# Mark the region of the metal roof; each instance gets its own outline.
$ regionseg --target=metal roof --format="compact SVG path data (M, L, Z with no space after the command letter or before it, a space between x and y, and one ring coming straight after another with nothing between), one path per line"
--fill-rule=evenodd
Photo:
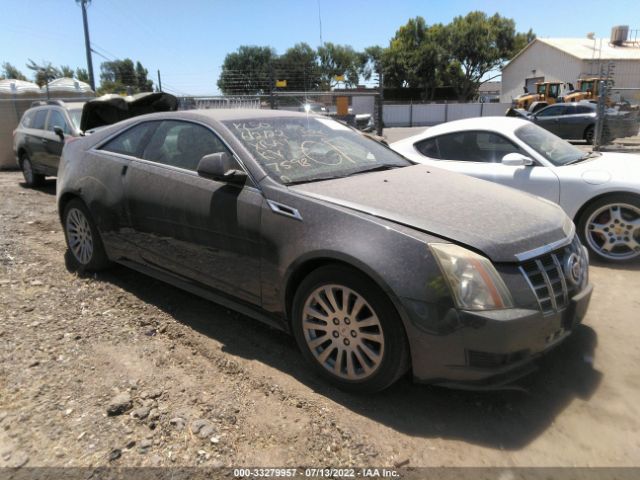
M610 44L608 39L569 38L537 38L536 40L556 48L582 60L602 59L611 60L640 60L640 45L624 44L621 46L615 46Z

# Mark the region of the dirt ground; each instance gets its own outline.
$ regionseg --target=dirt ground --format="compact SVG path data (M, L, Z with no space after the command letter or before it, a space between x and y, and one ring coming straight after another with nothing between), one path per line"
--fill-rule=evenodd
M640 466L640 270L636 267L591 266L591 278L596 288L584 324L563 344L539 363L539 370L507 392L469 392L412 384L407 378L381 394L365 396L346 394L327 385L305 367L292 339L257 322L122 267L92 277L69 273L64 260L65 246L56 211L54 180L39 190L24 189L18 172L0 172L0 466L200 466L503 466Z

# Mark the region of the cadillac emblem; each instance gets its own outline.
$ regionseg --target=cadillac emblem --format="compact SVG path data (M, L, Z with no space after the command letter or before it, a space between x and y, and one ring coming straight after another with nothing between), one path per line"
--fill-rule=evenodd
M577 253L573 252L564 260L564 272L565 276L569 283L573 285L579 285L582 279L584 267L583 264L583 259Z

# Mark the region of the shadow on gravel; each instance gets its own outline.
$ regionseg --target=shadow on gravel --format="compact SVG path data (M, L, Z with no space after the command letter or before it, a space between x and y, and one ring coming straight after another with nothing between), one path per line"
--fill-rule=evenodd
M23 181L19 184L21 188L25 189L38 191L55 196L56 192L56 178L50 179L45 179L44 184L40 186L36 187L28 187Z
M306 367L292 337L239 314L123 267L115 267L95 277L100 281L110 282L168 313L176 320L196 331L221 343L223 352L247 359L254 359L272 367L306 385L319 394L357 413L405 434L417 437L455 439L497 449L516 450L524 447L545 431L574 399L588 400L597 389L602 377L592 366L597 340L596 332L583 324L561 345L538 362L539 370L519 382L514 390L481 392L459 391L431 386L414 384L406 377L386 391L373 395L360 396L346 393L331 387Z

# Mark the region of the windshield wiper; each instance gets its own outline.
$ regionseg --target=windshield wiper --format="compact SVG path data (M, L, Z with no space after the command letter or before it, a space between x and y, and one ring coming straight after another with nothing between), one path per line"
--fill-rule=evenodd
M319 178L311 179L298 180L286 183L285 185L287 186L317 182L325 181L334 179L339 178L343 178L339 176L331 176L329 177L323 177Z
M364 173L368 173L377 171L381 171L390 170L395 168L399 168L403 167L401 165L385 164L383 165L379 165L371 168L360 170L344 176L345 177L347 177Z
M602 155L600 152L590 152L576 159L566 163L564 164L567 165L578 163L582 161L584 161L590 158L594 158L599 157Z

